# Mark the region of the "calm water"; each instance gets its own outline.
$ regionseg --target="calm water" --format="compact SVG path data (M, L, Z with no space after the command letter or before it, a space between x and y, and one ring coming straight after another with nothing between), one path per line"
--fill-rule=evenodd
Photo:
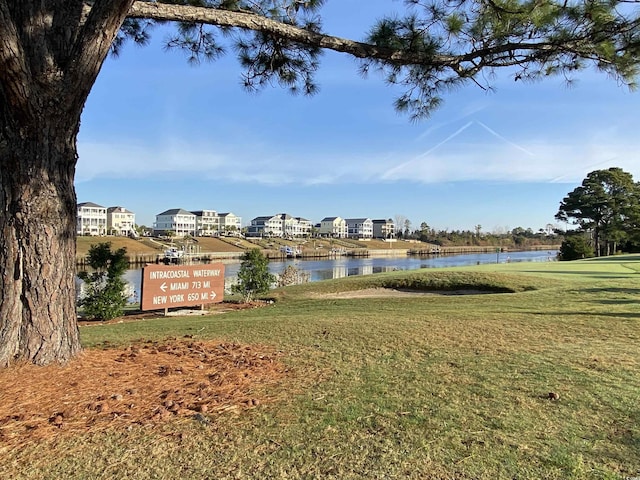
M415 257L375 257L363 258L341 257L333 259L311 260L294 259L283 261L270 261L270 271L275 274L281 273L287 266L291 265L307 274L312 282L343 277L401 270L413 270L423 268L431 268L461 266L491 263L522 262L543 262L555 260L557 251L528 251L503 253L465 254L445 256ZM141 280L141 269L128 270L124 278L139 292ZM225 268L225 278L231 279L236 276L240 266L240 261L224 260Z

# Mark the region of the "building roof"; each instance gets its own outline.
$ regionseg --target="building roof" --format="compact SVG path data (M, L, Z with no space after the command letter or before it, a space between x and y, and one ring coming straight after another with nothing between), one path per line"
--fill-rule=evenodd
M174 209L170 209L166 211L156 215L157 216L165 216L186 215L194 215L194 214L181 208L178 208Z
M197 216L201 217L203 216L205 212L214 213L216 217L217 216L218 216L217 212L214 210L208 210L204 209L206 210L191 211L189 212Z
M77 204L77 205L78 208L85 207L102 208L106 208L103 206L99 205L92 202L85 202Z
M130 211L123 207L119 206L115 206L111 207L108 207L107 209L107 213L112 213L116 211L123 213L133 214L134 213Z
M250 221L253 223L254 222L265 222L275 217L271 216L258 216L260 217L256 217Z
M348 223L363 223L367 221L372 221L368 218L352 218L344 220Z
M326 217L322 219L321 222L332 222L338 219L341 219L341 217Z

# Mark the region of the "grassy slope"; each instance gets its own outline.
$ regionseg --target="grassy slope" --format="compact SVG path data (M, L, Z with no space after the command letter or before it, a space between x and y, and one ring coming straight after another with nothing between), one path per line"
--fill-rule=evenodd
M156 254L160 251L153 248L145 242L139 241L125 237L101 237L79 236L76 243L77 247L77 256L84 256L88 254L91 245L106 242L110 242L113 249L126 248L128 254Z
M194 422L171 423L160 432L143 428L72 439L13 452L4 464L13 478L472 478L500 479L523 478L615 478L640 474L639 340L638 257L616 257L612 259L565 263L486 265L446 270L392 273L317 283L276 292L279 300L274 306L206 318L165 319L81 329L84 343L89 346L103 342L126 343L134 339L185 335L271 344L285 352L295 377L284 387L292 392L287 402L263 406L243 416L220 416L208 428ZM325 300L311 298L311 293L383 286L405 286L409 284L427 289L464 287L493 290L511 286L514 294ZM558 402L546 398L551 390L561 395Z
M77 256L84 256L88 254L91 245L104 242L110 242L113 249L126 248L128 255L145 254L157 254L163 251L162 243L160 241L144 238L140 240L136 240L125 237L95 237L81 236L77 238ZM199 237L196 245L200 246L202 252L238 252L243 251L241 241L233 239L221 239L215 238ZM167 246L170 242L165 242Z

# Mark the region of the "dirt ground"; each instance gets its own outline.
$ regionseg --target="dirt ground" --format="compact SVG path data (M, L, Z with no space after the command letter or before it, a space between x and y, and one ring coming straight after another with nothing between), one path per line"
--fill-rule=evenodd
M282 354L261 346L199 341L186 337L160 343L150 341L123 348L95 348L86 350L76 359L65 366L36 367L32 365L16 366L0 371L0 452L31 442L70 434L128 428L134 425L153 425L177 417L183 417L209 424L222 412L240 412L274 400L268 392L269 386L277 384L288 375L288 370L280 361Z

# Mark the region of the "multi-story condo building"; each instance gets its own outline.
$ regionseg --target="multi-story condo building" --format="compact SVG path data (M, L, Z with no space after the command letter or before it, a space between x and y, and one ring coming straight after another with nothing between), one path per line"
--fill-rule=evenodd
M107 231L109 234L122 235L126 236L135 233L135 214L123 207L117 206L107 208Z
M235 231L240 232L242 228L241 217L237 216L229 211L225 213L220 213L218 217L219 217L219 229L221 232L230 231Z
M300 217L293 217L285 213L277 215L280 217L283 224L284 236L287 237L299 237L310 236L312 228L312 223L307 219Z
M154 224L154 235L165 235L169 232L174 232L176 236L182 237L188 235L196 236L197 221L197 217L192 213L180 208L175 209L171 209L156 215L156 220Z
M354 218L350 219L345 219L347 226L347 237L355 239L371 239L373 236L373 223L371 219L367 218Z
M107 209L104 207L91 202L85 202L77 205L77 235L105 235L107 232Z
M247 236L256 237L270 236L277 237L282 237L283 233L282 224L278 216L260 216L251 220L251 223L247 230Z
M273 216L263 216L254 218L247 230L247 236L260 237L260 236L283 237L297 237L306 236L311 233L312 225L310 221L301 217L293 217L290 215L284 213Z
M346 238L347 234L347 225L345 220L340 217L326 217L321 220L318 233L322 236L336 238Z
M225 213L218 213L213 210L200 210L190 212L196 216L196 234L200 236L206 236L222 234L225 232L241 230L241 218L229 212Z
M395 225L392 219L385 220L383 219L379 219L377 220L372 220L373 228L373 237L380 239L388 239L395 238Z
M196 216L196 235L201 236L209 236L219 234L219 218L217 212L213 210L201 210L199 211L191 211L192 214Z

